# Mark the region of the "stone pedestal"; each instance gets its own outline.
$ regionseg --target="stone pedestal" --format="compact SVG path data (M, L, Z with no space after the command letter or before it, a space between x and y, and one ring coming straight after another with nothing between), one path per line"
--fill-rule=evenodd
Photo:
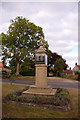
M47 85L47 65L43 64L39 64L35 65L36 74L35 79L35 85L31 85L29 89L28 90L23 92L22 94L25 95L40 95L51 96L55 95L56 91L56 89L52 89L52 87L48 86Z
M31 86L30 86L29 90L23 92L22 94L25 95L39 95L43 96L41 95L46 96L51 96L55 95L55 94L57 90L56 89L52 89L52 88L48 86L46 87L39 87L38 85L38 87L34 85L33 85Z
M35 81L35 85L38 87L47 87L47 78L46 80L47 74L47 65L43 64L39 64L35 65L36 72Z

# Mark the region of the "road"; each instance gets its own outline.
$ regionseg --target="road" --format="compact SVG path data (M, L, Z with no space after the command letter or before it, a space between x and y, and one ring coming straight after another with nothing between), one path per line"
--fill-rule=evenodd
M53 81L49 81L46 83L50 86L55 87L60 87L69 88L73 88L80 89L80 81L79 83L77 82L71 83L73 82L61 82L57 81L59 82ZM34 81L30 81L20 80L13 80L12 83L19 84L32 85L36 84L35 83ZM2 82L6 82L10 83L11 80L6 79L2 79ZM1 78L0 80L1 82Z

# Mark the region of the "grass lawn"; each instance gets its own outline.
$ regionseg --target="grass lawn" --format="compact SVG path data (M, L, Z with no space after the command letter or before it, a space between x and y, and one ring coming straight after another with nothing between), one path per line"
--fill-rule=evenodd
M12 76L9 78L2 78L4 79L17 80L21 80L34 81L35 80L35 76L24 76L18 75L20 76Z
M2 106L2 116L8 118L77 118L78 116L78 90L76 89L68 89L70 93L70 97L72 102L73 109L72 110L67 112L58 110L50 110L39 108L30 107L16 104L14 103L10 104L12 103L3 103ZM2 86L2 97L3 97L10 93L14 91L16 91L25 87L25 85L17 85L15 84L11 85L8 83L3 83Z

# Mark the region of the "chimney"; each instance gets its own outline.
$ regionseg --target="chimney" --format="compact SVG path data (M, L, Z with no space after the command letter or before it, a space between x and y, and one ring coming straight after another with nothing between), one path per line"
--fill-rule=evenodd
M75 66L77 66L77 62L76 61Z

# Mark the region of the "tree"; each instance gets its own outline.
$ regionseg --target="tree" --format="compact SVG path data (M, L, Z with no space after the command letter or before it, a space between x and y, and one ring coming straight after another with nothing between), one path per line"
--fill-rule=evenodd
M50 49L48 52L48 65L49 65L47 69L48 72L52 72L51 71L49 68L53 66L55 66L55 68L53 72L54 76L56 74L57 70L56 69L56 65L55 65L57 60L61 59L64 63L65 65L63 69L66 70L68 66L66 63L66 60L61 57L63 56L56 54L58 53L53 53Z
M56 53L54 53L49 50L48 55L48 64L50 64L50 66L54 65L57 59L61 59L59 58L63 59L61 55L59 55Z
M64 69L66 68L64 67L68 67L67 66L64 60L60 58L61 59L57 59L55 63L54 68L55 69L57 74L59 75L62 71Z
M40 39L44 39L44 34L41 27L37 26L36 25L25 18L21 17L17 17L13 20L11 20L11 24L8 29L7 34L2 33L1 36L2 36L3 52L3 61L5 64L6 59L10 58L10 62L12 65L14 60L15 61L16 69L16 75L19 75L19 67L21 62L24 62L25 58L27 57L31 58L30 59L34 57L34 53L35 49L37 49L39 46ZM44 41L45 45L45 48L48 49L48 45L46 41Z
M80 81L80 72L76 71L78 72L75 72L75 75L78 75L77 80Z

